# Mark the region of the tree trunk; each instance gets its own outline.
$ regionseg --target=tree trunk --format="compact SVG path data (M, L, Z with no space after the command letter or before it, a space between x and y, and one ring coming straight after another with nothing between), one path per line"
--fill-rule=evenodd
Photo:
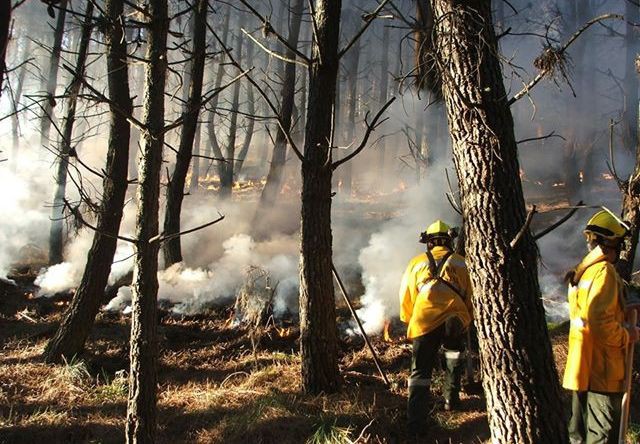
M40 134L41 138L41 144L45 146L49 141L51 122L55 117L53 110L55 103L54 97L56 93L58 70L60 63L60 58L64 33L66 14L67 0L63 0L58 4L59 8L54 35L54 41L52 49L46 86L46 93L48 98L43 105L43 112L41 122Z
M180 233L180 219L187 172L191 163L193 147L201 104L205 58L206 54L206 24L208 4L208 0L198 0L197 9L194 13L193 24L193 60L190 78L191 82L188 97L182 113L183 123L174 171L166 188L166 207L163 231L167 234ZM165 242L163 246L163 253L166 267L182 261L181 244L179 236Z
M12 144L11 169L15 173L17 167L20 143L20 133L19 108L19 104L22 97L22 93L28 65L25 62L20 69L17 79L15 89L12 100L12 110L13 114L12 119ZM31 41L27 39L24 50L23 63L27 60L30 55L31 45Z
M640 8L637 3L631 2L625 2L625 16L626 22L625 45L626 54L624 83L625 103L624 109L625 131L625 145L630 149L637 149L638 141L638 81L636 69L636 58L640 52L639 43L640 36L635 25L640 19Z
M106 4L106 21L108 28L105 36L107 48L107 64L109 97L113 103L110 108L111 116L109 139L101 206L92 245L88 255L81 283L56 333L47 345L44 354L46 362L58 362L63 357L69 360L82 351L102 302L117 244L115 237L119 232L127 186L130 126L125 116L120 113L131 114L132 104L129 92L127 57L127 46L122 25L123 15L123 0L108 0Z
M11 22L12 2L9 0L5 0L0 5L0 97L3 89L3 82L6 71L6 54L10 37L10 26Z
M52 208L49 247L49 264L53 265L63 261L63 230L64 214L63 210L67 179L69 158L72 154L72 140L77 101L77 97L80 91L84 74L89 44L92 28L92 16L94 4L89 1L85 11L85 20L82 26L81 37L74 75L66 91L67 98L67 111L63 125L61 145L58 154L56 181L56 188Z
M437 66L442 70L443 91L453 143L454 160L460 185L466 236L466 254L475 295L475 318L479 336L483 383L486 396L492 440L496 443L564 443L568 440L557 375L550 344L537 276L537 252L529 231L513 250L509 245L525 222L525 209L512 118L504 87L491 15L491 2L487 0L431 0L436 22L435 42Z
M239 114L239 98L241 82L237 81L233 86L233 93L230 114L230 118L227 141L224 154L225 163L221 163L222 171L222 175L220 178L220 185L219 196L223 199L231 198L234 179L235 162L236 150L237 126ZM236 47L234 47L234 52L237 52L237 59L242 61L242 48L244 39L239 32L236 38ZM244 15L241 15L237 27L240 28L244 27Z
M248 89L246 102L247 104L246 116L245 121L247 125L246 127L245 136L240 150L237 157L237 161L235 165L234 174L234 180L238 180L240 174L254 135L255 121L255 100L253 86L249 84L246 89ZM253 45L249 44L247 48L246 57L247 60L253 60Z
M347 87L348 91L347 120L346 141L348 146L354 143L355 135L357 100L358 74L361 45L358 40L349 51L348 56L348 61L346 65L347 71ZM342 190L343 196L347 198L351 197L352 191L353 162L346 162L342 167L341 175L342 179ZM348 155L353 151L347 148L344 152L344 156ZM357 29L358 23L356 19L352 21L356 24L352 28Z
M147 130L142 134L141 159L139 164L137 193L138 209L136 217L136 246L132 290L129 392L127 410L126 443L156 443L157 363L158 359L157 318L157 300L158 282L157 278L159 243L149 241L158 234L159 187L164 137L164 97L167 62L167 34L169 22L166 0L149 0L145 5L150 18L148 25L145 79L143 114L143 121Z
M200 148L201 140L201 126L199 122L196 129L194 141L193 158L191 179L190 177L189 192L192 194L198 192L199 181L200 175L200 156L201 152Z
M216 95L210 102L210 108L209 117L207 122L208 140L209 147L215 158L220 159L224 159L224 158L215 130L215 124L217 107L220 95ZM230 12L228 8L224 20L221 41L223 45L227 44L230 20ZM225 74L224 64L219 63L214 86L216 90L220 88ZM224 160L216 161L216 167L220 181L224 173Z
M287 139L285 133L278 127L271 161L265 185L261 194L258 210L254 222L259 223L265 211L271 209L282 187L287 149ZM288 63L285 68L284 78L282 87L280 117L285 131L290 132L292 124L292 113L295 99L296 67L294 63ZM304 5L304 0L294 0L291 12L291 20L289 26L288 43L290 47L297 49ZM287 58L294 60L296 56L293 51L288 50L286 54Z
M387 101L388 97L389 69L389 59L390 35L390 31L389 26L383 26L382 51L382 59L380 77L380 86L378 100L379 106L383 106ZM378 168L379 178L385 178L385 159L386 141L383 137L378 144ZM380 191L384 191L384 180L380 180L378 186Z
M333 392L338 389L340 380L337 359L337 332L332 267L331 198L331 181L332 177L331 152L328 142L331 138L332 112L339 61L337 55L341 6L341 0L318 0L316 4L315 21L318 29L312 52L313 61L309 74L309 92L304 157L302 164L301 253L300 268L300 338L302 362L302 388L307 393Z
M636 251L639 239L640 223L640 144L636 143L635 147L636 151L635 167L629 179L623 183L621 187L622 197L622 219L631 223L631 234L624 242L620 257L616 267L622 278L627 281L631 280ZM635 103L627 103L627 107L634 107L638 110L640 103L636 94ZM640 125L640 121L636 121L636 126ZM640 74L640 67L639 65L637 74ZM638 131L634 132L637 136Z

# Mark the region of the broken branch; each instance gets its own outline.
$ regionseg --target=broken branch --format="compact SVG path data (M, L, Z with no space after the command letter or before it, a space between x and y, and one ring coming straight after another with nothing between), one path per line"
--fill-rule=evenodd
M162 242L170 240L175 238L181 236L192 233L199 230L206 228L219 222L226 217L219 212L219 217L212 221L194 228L186 230L181 232L165 235L162 233L151 238L148 242L150 244L156 242Z
M537 240L554 230L560 226L572 217L577 211L577 210L581 208L584 203L582 200L576 206L572 208L570 212L566 215L550 226L538 233L534 235L532 239Z
M365 134L361 143L352 153L337 161L332 164L332 169L337 169L341 165L346 162L350 160L361 152L365 148L369 138L372 132L385 120L378 122L382 115L386 110L396 99L396 97L392 97L378 112L370 124L367 121L365 116L365 123L367 127Z
M512 250L516 248L519 243L524 235L528 230L534 215L537 212L534 204L528 212L526 219L524 224L520 230L514 238L510 243L510 247Z

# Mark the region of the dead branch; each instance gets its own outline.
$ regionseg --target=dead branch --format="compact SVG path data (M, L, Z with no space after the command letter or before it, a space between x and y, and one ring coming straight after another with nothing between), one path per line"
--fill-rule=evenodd
M534 137L523 139L516 142L516 144L526 143L532 141L543 140L551 138L559 138L566 141L566 138L561 135L557 134L556 135L554 130L548 134L544 136Z
M461 204L456 200L454 190L453 192L451 181L448 173L448 169L445 167L445 174L448 186L449 191L445 194L450 204L457 213L462 216L463 213L461 208Z
M577 31L570 37L568 41L559 48L555 48L550 46L545 49L545 52L547 56L545 59L551 62L555 61L556 63L560 61L568 47L583 33L594 24L604 20L611 19L624 20L623 16L619 14L603 14L588 21ZM538 83L555 69L557 65L554 63L543 63L539 72L536 76L508 101L508 105L511 105L524 96L529 94L533 87L535 87Z
M96 227L85 221L82 215L77 207L73 207L65 197L63 200L63 206L69 210L74 217L76 222L80 224L85 226L95 232L103 236L123 241L130 243L137 244L137 240L115 234L104 232L97 229Z
M537 240L554 230L571 218L584 203L585 202L581 201L574 207L573 207L569 213L550 226L538 233L533 235L533 240Z
M258 91L274 114L279 127L285 136L289 145L301 161L304 160L304 156L294 141L289 131L285 131L283 122L278 110L264 90L260 86L251 76L247 74L246 78ZM215 30L208 22L207 25L208 28L222 49L225 54L229 59L231 64L238 70L242 71L241 65L239 63L233 56L230 50L220 38Z
M529 211L528 211L526 219L524 224L520 230L514 238L510 243L510 247L512 250L516 248L519 243L524 235L529 229L532 220L534 215L537 211L536 210L536 205L533 205Z
M309 62L303 59L302 60L297 58L293 59L287 57L279 53L268 48L254 37L247 31L243 28L240 29L244 34L264 51L270 55L274 57L287 63L291 63L300 65L305 67L309 67Z
M619 188L624 188L624 183L617 173L615 164L613 143L614 133L614 127L616 124L613 119L610 119L609 128L609 161L607 162L607 166L610 172L616 181Z
M212 221L207 223L178 233L174 233L166 235L163 232L149 239L148 243L161 242L167 241L184 235L192 233L208 227L217 223L223 220L226 217L219 212L219 217Z
M370 124L366 121L369 114L369 111L365 117L365 122L367 129L363 138L360 144L352 153L337 161L332 164L332 169L334 170L344 163L350 160L360 153L365 147L371 134L377 127L383 123L386 119L379 122L379 120L382 115L386 110L396 99L396 97L392 97L378 112Z
M364 26L360 29L343 49L338 52L338 59L341 59L348 51L357 41L368 28L373 21L377 18L379 13L384 7L388 2L390 0L383 0L373 12L369 14L363 15L363 19L365 22Z
M311 59L301 52L296 48L292 47L284 37L273 28L269 20L263 16L245 0L240 0L240 2L252 12L256 17L260 19L268 34L273 34L279 42L283 44L287 49L296 54L296 57L304 61L307 66L311 64ZM243 32L251 37L254 42L258 43L257 40L253 39L250 35L243 30Z

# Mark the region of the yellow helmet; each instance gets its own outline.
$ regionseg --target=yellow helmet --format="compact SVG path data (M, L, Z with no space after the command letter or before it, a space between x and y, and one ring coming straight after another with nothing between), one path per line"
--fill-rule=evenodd
M447 224L441 220L437 220L430 225L429 225L425 231L421 233L420 242L425 244L429 240L437 238L451 238L451 227Z
M585 236L590 240L592 238L596 236L603 238L609 241L618 241L624 238L628 233L628 229L624 223L609 211L601 210L590 218L584 231Z

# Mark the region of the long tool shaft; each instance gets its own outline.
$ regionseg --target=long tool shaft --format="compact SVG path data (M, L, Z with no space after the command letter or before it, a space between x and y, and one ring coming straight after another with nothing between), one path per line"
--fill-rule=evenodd
M624 444L629 421L629 411L631 398L632 378L633 363L635 343L629 343L626 355L626 363L624 389L625 389L622 400L622 408L619 432L619 444ZM629 324L634 328L636 327L638 318L638 313L636 308L629 313Z
M334 265L332 263L332 271L347 305L360 330L361 333L367 345L370 350L377 369L384 381L386 386L390 386L390 383L385 372L383 370L379 361L378 356L367 335L360 320L351 303L345 287Z

